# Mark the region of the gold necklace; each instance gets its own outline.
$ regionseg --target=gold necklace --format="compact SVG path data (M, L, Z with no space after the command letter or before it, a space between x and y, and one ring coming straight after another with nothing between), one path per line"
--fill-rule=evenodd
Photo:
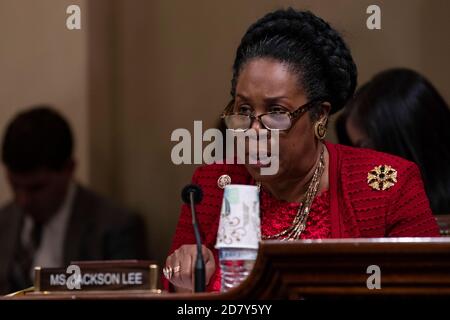
M262 236L262 240L267 240L278 239L283 241L288 240L297 240L306 227L306 223L309 215L311 205L318 191L321 177L323 173L325 167L324 156L324 148L322 148L318 164L315 170L312 178L303 201L300 202L300 206L294 219L290 226L281 232L274 235L268 236ZM257 182L258 190L260 190L261 182Z

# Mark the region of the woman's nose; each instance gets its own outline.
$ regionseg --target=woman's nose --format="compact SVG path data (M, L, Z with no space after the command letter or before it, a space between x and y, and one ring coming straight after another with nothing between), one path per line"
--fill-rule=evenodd
M252 120L251 126L250 128L255 130L257 131L264 128L264 127L260 121L261 120L257 117L254 117Z

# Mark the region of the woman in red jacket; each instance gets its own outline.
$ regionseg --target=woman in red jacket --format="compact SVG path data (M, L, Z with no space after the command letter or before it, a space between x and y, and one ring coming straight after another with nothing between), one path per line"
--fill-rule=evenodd
M193 181L203 189L204 195L203 201L197 205L197 217L203 241L208 290L220 290L220 279L217 252L214 248L216 239L223 193L223 180L234 183L260 185L261 234L263 239L307 239L372 237L439 236L438 227L432 216L418 169L414 164L395 156L364 149L357 149L324 142L329 115L341 109L355 91L357 71L349 50L337 32L321 19L310 13L287 9L269 13L250 27L242 39L234 60L231 94L232 100L223 113L226 127L237 130L256 129L279 130L279 171L273 175L261 175L261 163L240 165L215 164L201 167L194 173ZM193 290L192 272L196 254L195 241L188 206L183 206L169 257L165 265L175 271L169 279L176 290Z

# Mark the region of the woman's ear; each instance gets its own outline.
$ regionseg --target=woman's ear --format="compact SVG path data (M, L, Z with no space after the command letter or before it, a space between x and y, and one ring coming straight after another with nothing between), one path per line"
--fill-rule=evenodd
M319 119L318 120L322 122L324 121L328 121L328 117L331 109L331 104L328 102L323 102L321 106L322 108L320 109L321 111L319 115Z
M328 116L330 112L331 108L331 104L328 102L323 102L322 105L323 114L321 114L321 119L324 116Z

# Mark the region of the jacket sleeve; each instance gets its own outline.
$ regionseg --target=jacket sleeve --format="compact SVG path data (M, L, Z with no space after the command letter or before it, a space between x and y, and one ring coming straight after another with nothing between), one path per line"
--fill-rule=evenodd
M103 246L102 250L103 254L103 259L107 260L126 259L148 259L148 253L145 224L141 217L137 214L127 212L123 212L119 220L109 227L106 231L103 238Z
M393 195L389 210L386 217L386 235L390 237L440 237L439 228L430 208L428 199L425 192L419 169L414 163L409 163L403 174L402 181L397 182L402 184Z
M216 218L208 210L208 206L205 207L198 205L196 211L197 215L197 219L199 226L203 245L204 245L213 252L216 264L216 271L212 276L207 286L207 291L215 291L220 290L220 280L218 258L217 251L214 247L214 244L206 236L212 232L211 228L216 225ZM192 224L192 218L189 206L184 203L181 207L181 211L171 246L168 255L172 253L181 246L185 244L196 244L195 236ZM205 165L197 169L194 174L192 179L192 183L199 184L204 191L206 186L202 185L203 175L208 173L204 173ZM168 280L163 276L162 282L163 284L163 288L170 291L174 291Z

